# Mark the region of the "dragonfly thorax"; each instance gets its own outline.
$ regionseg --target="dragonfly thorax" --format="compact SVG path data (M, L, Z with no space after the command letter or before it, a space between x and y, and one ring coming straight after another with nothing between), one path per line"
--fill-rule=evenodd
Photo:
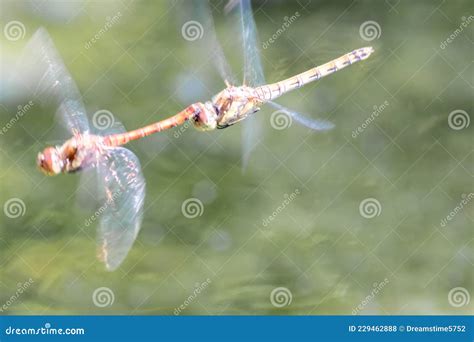
M256 96L254 88L245 86L235 87L232 86L225 89L213 97L212 102L217 114L217 128L225 128L238 122L246 118L250 114L257 112L260 108L259 107L262 103L258 97Z
M198 102L196 113L193 119L193 124L197 129L205 131L225 128L236 123L244 119L250 114L254 113L260 109L259 106L262 102L256 94L254 88L245 86L235 87L232 86L225 89L213 97L212 101L208 101L203 104Z
M85 135L77 135L66 141L62 145L56 146L51 146L44 149L43 152L39 153L37 159L37 164L41 171L48 175L56 175L60 173L68 173L75 172L95 164L98 157L104 147L103 138L95 135L83 134Z

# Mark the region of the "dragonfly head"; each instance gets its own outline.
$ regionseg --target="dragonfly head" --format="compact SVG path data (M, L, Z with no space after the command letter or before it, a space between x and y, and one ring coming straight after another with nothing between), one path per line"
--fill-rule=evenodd
M195 114L192 122L195 128L202 131L207 131L215 129L217 125L217 110L210 101L203 104L199 104L199 112Z
M37 159L37 165L40 170L47 175L51 176L61 173L63 167L63 163L58 148L54 147L48 147L38 154Z

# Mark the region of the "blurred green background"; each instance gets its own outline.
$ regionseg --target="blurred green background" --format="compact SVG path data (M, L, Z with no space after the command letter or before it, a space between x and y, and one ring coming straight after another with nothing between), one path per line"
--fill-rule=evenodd
M254 151L247 170L241 171L241 125L205 134L191 128L161 133L128 145L140 158L147 185L144 220L139 236L121 268L109 273L95 257L95 227L83 225L94 211L78 202L79 175L43 176L35 167L36 154L48 144L64 137L54 124L54 114L35 105L0 136L0 237L0 303L3 314L357 314L465 314L472 311L473 269L473 156L473 124L467 125L473 111L473 40L472 3L468 1L253 1L253 9L260 42L266 42L296 11L301 15L270 45L261 51L266 80L273 83L361 47L373 45L376 53L369 59L284 96L279 103L308 115L330 119L337 127L327 133L315 133L293 122L289 128L274 130L271 120L272 109L265 107L258 114L264 119L264 135ZM181 30L185 22L196 19L190 5L170 1L1 1L1 28L13 20L23 23L25 30L18 40L6 39L6 33L1 34L0 125L4 127L28 101L8 80L20 52L37 27L46 26L81 92L89 114L106 108L130 130L169 116L197 101L205 101L224 87L210 56L207 31L196 41L184 40ZM212 2L216 30L236 74L241 77L241 48L230 20L223 14L224 1ZM203 205L200 217L188 218L183 215L182 203L190 198L198 198ZM87 49L86 45L117 12L121 17ZM10 199L21 199L20 215L5 215L6 205ZM100 287L108 287L105 306L94 305L93 294ZM375 36L360 34L361 25L374 20ZM375 214L364 212L365 199L373 199ZM31 278L31 282L20 295L17 289ZM357 134L353 134L370 117L372 121ZM385 108L374 116L374 106ZM273 214L274 218L268 225L263 221ZM441 46L454 33L455 38Z

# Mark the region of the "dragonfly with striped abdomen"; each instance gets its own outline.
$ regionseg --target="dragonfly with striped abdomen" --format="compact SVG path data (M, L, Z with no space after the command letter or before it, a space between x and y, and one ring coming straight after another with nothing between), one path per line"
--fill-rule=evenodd
M138 159L132 152L122 146L129 142L190 122L199 130L206 131L226 128L244 120L243 139L244 162L248 157L258 133L258 128L253 121L262 105L269 104L283 111L300 123L315 130L326 130L334 127L330 122L310 118L287 109L272 101L288 92L320 79L350 65L368 58L374 50L370 47L360 48L324 64L279 82L265 84L257 46L256 29L249 0L241 0L237 7L240 12L244 58L244 85L237 85L227 73L228 67L215 38L215 48L220 59L218 65L227 87L207 102L199 102L192 104L177 114L144 127L130 131L123 131L102 135L94 134L89 127L86 113L76 86L55 48L47 32L43 29L38 30L32 38L29 49L39 52L39 57L46 67L38 88L44 92L49 92L57 97L59 112L72 137L60 145L48 147L38 154L37 165L46 175L56 175L62 173L70 173L96 167L99 177L98 189L103 193L104 210L101 215L99 233L99 244L100 256L109 270L116 269L123 261L137 236L141 223L145 193L145 183ZM212 18L209 13L208 24L214 35Z
M203 1L195 0L194 7L200 9L196 12L199 21L204 24L203 29L209 40L207 48L212 52L212 60L227 88L212 98L212 103L222 103L235 102L235 106L223 106L224 112L218 111L226 125L221 125L216 128L226 127L242 120L242 165L245 170L251 153L258 143L264 136L262 124L262 115L251 115L260 110L261 106L267 105L287 115L296 122L315 131L326 131L333 128L334 124L326 120L313 118L278 104L274 100L286 93L301 87L311 82L318 80L358 61L367 59L373 51L373 47L366 47L357 49L331 61L279 82L268 84L265 80L261 61L256 27L250 0L229 0L223 12L227 14L233 11L237 17L233 24L236 28L235 32L231 35L232 51L239 42L235 37L240 37L243 66L243 86L239 85L224 55L222 47L218 40L211 12Z

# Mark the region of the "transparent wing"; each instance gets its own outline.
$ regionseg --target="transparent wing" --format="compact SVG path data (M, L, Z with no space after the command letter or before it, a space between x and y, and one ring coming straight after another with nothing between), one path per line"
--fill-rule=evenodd
M57 122L64 128L73 135L79 133L89 133L89 126L85 110L81 103L75 100L64 100L59 106L56 112L55 117Z
M193 16L203 27L203 34L204 38L201 46L205 48L207 53L211 53L210 61L216 68L226 85L236 85L236 79L234 76L226 58L222 47L216 34L214 21L208 1L198 0L193 0Z
M263 131L262 127L263 125L262 120L262 116L256 115L249 115L242 123L242 134L241 132L242 140L242 169L246 171L251 154L254 149L258 144L260 139L263 139Z
M280 111L288 115L293 119L300 124L317 131L322 131L329 130L335 127L335 125L329 121L321 119L316 119L310 118L304 115L291 110L272 101L267 102L267 103Z
M104 136L109 135L123 133L127 132L124 125L120 122L112 112L107 110L97 110L92 116L92 125L90 131L92 134Z
M98 209L103 203L98 203L99 199L98 183L98 179L97 170L94 168L86 168L79 172L79 182L77 187L76 198L76 203L78 210L83 211L88 217Z
M265 82L262 65L260 60L259 43L257 37L257 32L251 6L250 0L241 0L239 8L242 34L242 47L244 54L244 85L255 87L256 86L263 85Z
M256 27L252 11L250 0L241 0L239 6L237 7L240 12L240 20L242 39L242 48L244 55L244 85L255 87L264 84L265 80L259 52L259 46ZM256 115L251 115L242 122L242 166L244 170L246 169L251 153L258 143L259 140L263 138L262 127L262 116Z
M97 203L101 196L97 186L98 178L97 170L93 168L86 168L80 171L80 179L77 192L76 193L76 202L80 209L89 212L87 213L94 212L104 203ZM91 125L90 133L96 135L100 135L104 136L114 134L124 133L126 131L122 123L113 117L109 117L110 119L106 127ZM109 111L103 115L112 115Z
M33 98L41 103L51 105L57 109L57 115L62 125L72 133L83 132L87 132L89 128L86 111L82 102L80 93L72 77L63 62L51 38L48 33L44 28L40 28L34 34L26 46L20 58L19 65L22 71L19 77L23 79L22 83L23 87Z
M113 271L121 264L127 255L139 231L141 225L145 191L145 183L138 158L128 149L119 147L109 149L105 152L98 168L98 177L99 181L98 188L101 193L102 206L97 212L102 212L98 232L98 239L99 257L105 264L108 270Z

